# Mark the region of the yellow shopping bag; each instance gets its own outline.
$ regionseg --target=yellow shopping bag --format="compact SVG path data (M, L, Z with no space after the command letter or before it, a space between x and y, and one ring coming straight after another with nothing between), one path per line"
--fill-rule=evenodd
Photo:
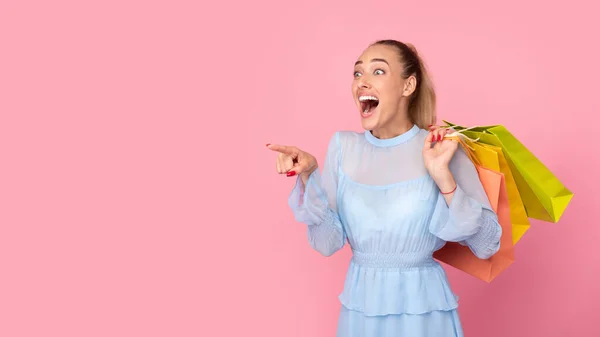
M516 138L503 126L499 125L468 128L444 121L448 126L470 138L478 139L477 143L482 143L500 147L511 171L525 208L528 217L554 223L558 222L573 197L573 193L561 183L559 179Z
M470 142L467 140L468 145L472 148L473 155L477 158L482 167L498 172L503 173L510 207L510 220L512 225L513 237L513 244L517 243L531 226L522 200L520 194L508 163L500 147L490 145L477 142Z

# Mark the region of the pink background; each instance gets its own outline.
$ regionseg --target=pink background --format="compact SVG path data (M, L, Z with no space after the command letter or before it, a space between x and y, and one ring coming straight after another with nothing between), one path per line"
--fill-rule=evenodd
M599 202L598 150L600 50L597 45L599 7L592 1L512 1L416 1L404 2L312 1L36 1L0 1L0 336L334 336L339 306L337 299L350 255L347 249L328 259L309 249L304 226L295 222L285 202L294 180L275 174L275 155L263 147L268 142L296 145L323 159L330 134L339 129L361 130L350 92L352 63L368 43L380 38L395 38L414 43L426 58L439 93L439 117L464 124L504 124L576 193L560 224L536 223L517 246L517 262L490 285L448 268L453 287L462 300L460 310L466 336L599 336L598 313L600 266L597 249L600 232L596 213Z

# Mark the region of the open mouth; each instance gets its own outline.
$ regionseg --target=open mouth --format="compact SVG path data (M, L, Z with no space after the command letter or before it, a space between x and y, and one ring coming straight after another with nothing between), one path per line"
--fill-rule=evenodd
M377 107L379 103L379 99L377 97L373 96L359 96L359 100L361 107L361 111L363 115L367 115L373 112L376 107Z

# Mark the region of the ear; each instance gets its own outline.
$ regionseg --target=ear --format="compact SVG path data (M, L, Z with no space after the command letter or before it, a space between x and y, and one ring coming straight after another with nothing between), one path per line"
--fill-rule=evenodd
M410 76L410 77L405 80L404 89L402 93L403 97L407 97L413 94L416 88L417 80L416 82L416 77L413 75Z

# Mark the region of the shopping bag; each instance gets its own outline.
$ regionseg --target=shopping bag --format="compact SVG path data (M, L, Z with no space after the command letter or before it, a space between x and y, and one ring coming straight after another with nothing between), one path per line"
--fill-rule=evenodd
M448 242L439 250L434 253L434 258L446 264L458 269L484 281L489 283L510 266L514 261L514 250L511 219L510 218L510 209L504 174L485 168L480 164L470 148L464 146L467 153L473 162L477 170L480 180L491 205L498 217L499 222L502 228L502 235L498 252L488 259L481 259L474 255L470 248L459 243L453 242Z
M477 142L469 142L467 138L466 143L472 148L474 156L478 159L481 166L490 170L502 173L504 176L509 203L512 228L513 244L516 244L524 235L530 227L530 223L520 194L510 168L501 148L499 147Z
M528 217L531 218L554 223L558 222L571 201L573 194L560 180L515 137L503 125L498 125L468 128L445 121L448 126L470 138L477 139L477 142L501 147L512 173Z

